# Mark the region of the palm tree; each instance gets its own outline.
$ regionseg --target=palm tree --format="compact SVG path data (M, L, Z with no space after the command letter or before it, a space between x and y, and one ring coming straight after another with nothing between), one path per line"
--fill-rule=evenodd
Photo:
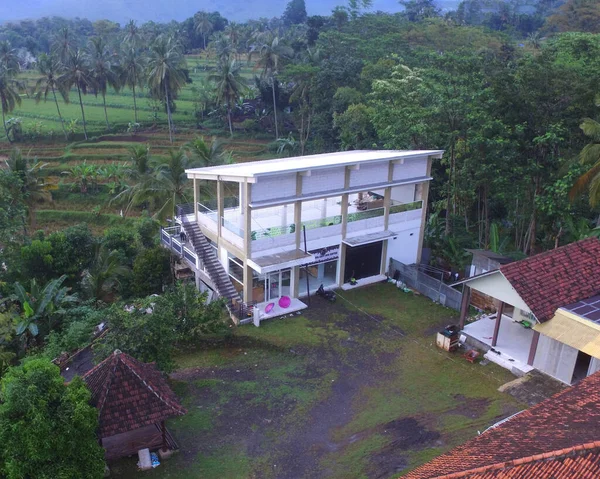
M47 165L24 156L20 149L16 148L12 150L6 163L7 167L21 179L20 188L26 204L30 222L30 226L32 230L36 228L36 220L37 204L44 202L52 202L51 190L56 189L54 185L46 184L41 175L41 170ZM25 234L28 234L24 223Z
M61 61L61 62L66 63L69 58L74 52L74 40L71 32L68 27L62 27L58 32L58 33L54 39L52 47L52 53L56 55Z
M167 112L170 142L173 142L173 131L171 109L170 103L185 84L186 80L184 70L186 67L186 62L180 46L172 37L159 36L151 46L150 57L148 64L148 82L149 88L154 98L164 100L166 106Z
M241 74L241 66L235 59L224 63L219 64L217 72L209 76L209 80L215 82L215 90L218 104L226 104L229 127L231 136L233 136L233 130L231 116L232 108L243 94L247 88Z
M7 140L12 144L6 123L6 114L12 112L16 106L21 104L21 98L17 89L17 85L13 77L13 72L0 66L0 104L2 111L2 120Z
M127 86L132 89L134 106L134 115L135 123L138 123L137 105L136 98L136 87L142 87L145 79L145 65L143 55L134 48L127 48L121 54L120 77L120 81L122 85Z
M213 36L213 38L209 45L210 49L214 52L217 59L218 63L228 62L235 51L229 39L226 35L220 32Z
M90 188L93 191L97 189L97 183L99 172L99 168L94 164L87 165L87 160L73 166L68 170L63 172L63 174L73 176L78 187L79 185L80 193L87 194Z
M227 162L227 160L230 155L224 151L223 144L214 136L209 144L203 137L199 137L189 142L185 146L195 160L196 159L203 166L211 166Z
M8 41L0 41L0 69L3 69L14 72L16 74L20 68L17 54L16 49L13 49Z
M277 108L275 88L276 77L281 59L293 56L293 49L283 44L278 36L268 33L258 36L259 42L251 48L250 59L253 53L258 55L258 61L256 67L262 69L261 77L268 80L272 88L273 100L273 108L275 127L275 134L277 139L279 137L278 130Z
M194 16L195 28L196 32L203 36L203 40L204 50L206 50L206 41L208 34L209 36L213 29L213 23L211 22L210 15L206 12L199 12Z
M226 27L224 31L228 38L233 50L236 55L236 57L239 61L239 57L237 55L239 52L239 47L240 39L242 34L241 27L238 23L231 21Z
M84 294L89 298L99 301L109 302L114 296L121 284L121 279L127 276L130 272L129 268L121 263L121 257L117 250L109 251L105 246L99 246L96 251L95 258L91 267L83 272L81 284Z
M94 88L96 95L99 91L102 96L107 130L110 129L107 112L106 103L106 94L109 85L118 92L119 86L119 78L115 70L110 51L100 36L90 39L87 57L87 61L90 68L89 72L94 84Z
M139 44L141 40L141 37L139 29L135 21L131 19L124 28L125 34L123 42L133 48L136 48Z
M68 137L58 102L56 92L58 90L66 104L69 100L68 91L58 81L58 76L60 67L60 63L52 56L41 54L38 59L37 65L39 73L42 75L36 82L35 89L35 97L36 103L40 102L42 98L46 101L49 94L51 93L53 97L63 132L67 141Z
M582 166L591 166L589 170L580 176L573 186L568 195L572 201L582 193L587 188L589 192L589 202L591 207L594 208L600 204L600 123L590 118L585 118L580 126L585 136L591 139L591 142L586 145L579 154L579 160ZM600 106L600 95L595 98L596 106Z
M89 70L85 57L79 49L70 54L65 65L65 70L58 80L62 87L68 90L73 86L76 86L78 94L82 116L82 120L85 140L88 140L86 125L85 114L82 99L82 93L87 94L88 89L94 88L94 82Z

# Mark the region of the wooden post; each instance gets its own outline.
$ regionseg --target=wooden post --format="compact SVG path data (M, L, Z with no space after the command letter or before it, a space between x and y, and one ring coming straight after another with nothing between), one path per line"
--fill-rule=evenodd
M539 340L540 333L538 331L534 331L534 332L531 343L528 359L527 364L531 366L533 366L533 364L537 350L537 348Z
M162 443L162 450L166 452L168 450L166 436L166 429L165 422L161 420Z
M501 301L497 312L497 316L495 324L494 329L492 340L492 347L495 347L497 343L498 335L500 326L505 303Z
M464 329L466 317L467 317L469 307L471 291L471 288L465 284L463 289L461 306L460 315L459 326L460 330Z

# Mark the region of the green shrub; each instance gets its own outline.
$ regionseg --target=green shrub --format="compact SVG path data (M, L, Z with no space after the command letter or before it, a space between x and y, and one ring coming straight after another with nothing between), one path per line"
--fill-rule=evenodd
M142 250L135 259L133 266L132 287L134 294L140 297L146 296L157 293L162 293L165 286L171 283L170 252L159 246Z

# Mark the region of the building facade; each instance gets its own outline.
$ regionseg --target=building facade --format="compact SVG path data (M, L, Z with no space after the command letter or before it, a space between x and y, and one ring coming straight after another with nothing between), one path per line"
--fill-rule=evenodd
M194 204L179 219L197 226L237 292L244 303L263 304L285 297L301 298L318 289L321 284L327 287L347 287L353 278L359 284L380 279L386 272L391 257L408 264L420 261L432 160L441 157L443 150L429 151L355 151L192 169L186 171L194 186ZM214 289L215 279L201 267L197 274L200 288Z

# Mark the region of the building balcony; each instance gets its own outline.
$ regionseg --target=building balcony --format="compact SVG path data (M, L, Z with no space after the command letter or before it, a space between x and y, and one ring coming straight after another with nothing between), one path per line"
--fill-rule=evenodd
M274 250L282 250L295 247L296 241L296 225L294 221L294 206L293 204L252 210L251 226L251 257L260 256ZM342 208L341 197L302 202L301 225L306 231L306 239L307 243L339 236L339 242L341 242L342 227ZM217 234L219 219L221 224L221 234L223 238L238 247L243 248L245 218L242 209L238 206L225 208L221 219L211 205L198 204L198 222L204 230ZM366 201L356 195L350 195L348 206L347 225L347 236L369 232L383 231L385 212L382 199L377 197ZM404 203L392 200L389 215L389 230L399 224L421 219L422 209L422 200Z

